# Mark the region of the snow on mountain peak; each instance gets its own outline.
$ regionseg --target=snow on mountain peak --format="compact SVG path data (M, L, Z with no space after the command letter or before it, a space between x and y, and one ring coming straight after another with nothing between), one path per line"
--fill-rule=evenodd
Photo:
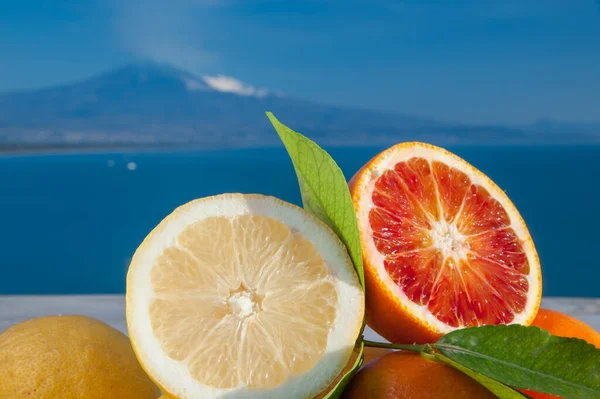
M255 86L247 84L235 78L229 76L223 75L212 76L204 75L203 78L207 85L208 85L215 90L223 92L232 93L244 96L252 96L262 98L269 94L269 90L265 88L256 88Z

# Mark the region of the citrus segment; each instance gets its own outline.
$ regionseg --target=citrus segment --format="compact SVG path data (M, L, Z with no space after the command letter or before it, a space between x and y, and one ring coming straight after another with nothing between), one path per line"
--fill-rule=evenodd
M452 329L486 324L529 323L535 315L541 294L539 262L525 224L504 193L489 179L462 159L439 148L419 143L407 143L389 149L375 158L356 174L350 184L359 220L366 272L368 276L367 288L387 293L383 302L397 302L398 320L410 319L406 327L416 323L433 333L426 337L417 331L416 339L426 341ZM393 322L394 315L383 315L391 307L379 302L381 296L373 294L373 300L367 298L367 313L370 320L376 319L374 328L385 337L416 338L412 332L403 333L398 326L376 326Z
M136 253L129 271L127 292L128 324L136 352L147 371L168 392L178 397L281 397L283 391L296 392L297 397L313 397L328 385L345 365L352 352L361 327L364 296L344 246L330 229L300 209L272 198L259 196L225 195L192 202L177 210L152 232Z

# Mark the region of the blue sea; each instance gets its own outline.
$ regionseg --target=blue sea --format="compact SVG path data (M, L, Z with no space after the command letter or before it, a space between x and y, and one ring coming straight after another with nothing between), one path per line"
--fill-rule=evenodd
M227 192L262 193L276 196L300 205L300 196L292 165L285 151L282 147L267 149L173 152L123 152L78 154L12 155L0 157L0 268L0 294L61 294L124 293L127 268L133 253L146 234L175 207L195 198ZM505 190L522 214L530 229L542 262L545 295L554 296L600 297L600 147L500 147L448 148L487 174ZM383 148L328 148L349 179L363 164Z

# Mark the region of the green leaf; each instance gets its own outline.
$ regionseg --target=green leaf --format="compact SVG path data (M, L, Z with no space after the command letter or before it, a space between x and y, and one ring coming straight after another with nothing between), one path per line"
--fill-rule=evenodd
M336 380L320 395L314 399L339 399L351 379L359 369L363 363L364 357L364 345L361 338L354 351L354 356L351 357L349 362L345 369L340 374Z
M311 140L280 123L271 112L266 113L286 148L294 165L300 188L304 208L331 227L344 243L353 262L362 286L364 287L364 275L360 239L355 211L347 183L342 171L328 153Z
M478 382L485 387L499 398L502 399L526 399L531 397L495 380L468 368L438 353L433 355L435 361L443 363L456 369L467 375Z
M507 385L555 395L568 399L587 399L600 398L600 350L582 340L558 337L536 327L527 327L519 325L498 325L469 328L454 331L441 338L433 347L440 353L463 366Z

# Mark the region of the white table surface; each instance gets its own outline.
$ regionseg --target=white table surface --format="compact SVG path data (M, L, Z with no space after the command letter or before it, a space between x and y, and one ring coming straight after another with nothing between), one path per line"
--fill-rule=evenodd
M73 295L69 296L0 296L0 332L12 325L28 319L47 315L70 314L79 314L97 318L126 333L125 304L123 295ZM543 299L542 306L567 313L589 324L600 332L600 298L569 298L549 297ZM367 327L364 338L372 340L382 340L379 336Z

